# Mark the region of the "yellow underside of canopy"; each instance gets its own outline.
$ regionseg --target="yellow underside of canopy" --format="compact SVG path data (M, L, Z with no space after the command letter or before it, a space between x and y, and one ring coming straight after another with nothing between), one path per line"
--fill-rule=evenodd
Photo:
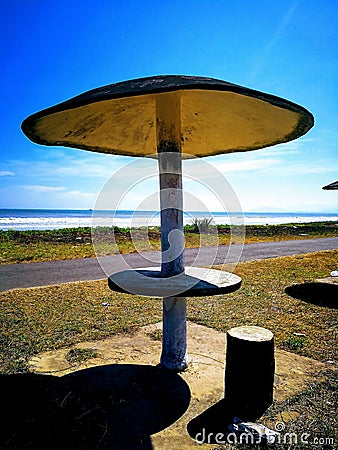
M84 149L99 152L135 156L144 156L156 154L157 148L157 125L160 118L156 117L156 104L161 96L175 95L180 100L180 121L181 149L183 154L200 157L230 152L253 150L290 140L302 117L300 113L279 107L262 100L237 93L207 90L183 90L178 92L143 95L102 101L45 116L37 120L34 127L34 135L48 145L59 145Z

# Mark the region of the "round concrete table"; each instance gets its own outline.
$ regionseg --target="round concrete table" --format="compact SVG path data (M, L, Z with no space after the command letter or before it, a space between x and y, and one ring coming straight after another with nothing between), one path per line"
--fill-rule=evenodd
M108 280L109 287L113 290L121 292L132 293L139 295L157 297L183 297L187 296L192 297L217 295L230 293L240 288L241 282L241 277L224 271L206 268L186 267L184 271L174 276L164 277L160 268L154 267L138 269L121 271L110 276Z

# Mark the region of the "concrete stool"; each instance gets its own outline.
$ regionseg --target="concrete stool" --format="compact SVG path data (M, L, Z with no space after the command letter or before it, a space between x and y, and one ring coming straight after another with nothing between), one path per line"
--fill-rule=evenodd
M273 333L266 329L255 326L243 326L230 329L227 333L226 368L225 369L225 398L233 405L237 415L243 420L255 420L261 416L268 407L272 404L273 398L274 373L275 369L274 352L274 342Z

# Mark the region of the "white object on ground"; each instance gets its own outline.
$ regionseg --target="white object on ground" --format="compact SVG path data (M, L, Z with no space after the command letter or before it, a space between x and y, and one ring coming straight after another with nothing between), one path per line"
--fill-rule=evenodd
M233 423L228 426L229 430L237 434L245 434L252 435L254 442L261 443L259 442L265 441L270 444L275 443L276 439L281 434L276 431L272 430L268 428L262 424L251 422L243 422L240 418L235 417Z

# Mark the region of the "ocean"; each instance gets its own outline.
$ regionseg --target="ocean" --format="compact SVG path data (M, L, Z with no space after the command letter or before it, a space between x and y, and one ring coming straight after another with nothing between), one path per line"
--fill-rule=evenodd
M93 214L92 210L36 209L0 209L0 230L46 230L67 228L84 227L92 226ZM316 213L244 212L243 215L245 225L268 225L291 223L302 223L328 221L338 221L338 213ZM149 211L116 211L115 213L110 211L94 211L94 223L98 225L117 226L121 227L156 226L160 225L160 218L158 213ZM184 223L189 224L195 218L212 217L215 224L226 224L235 223L239 216L237 213L231 213L227 214L222 212L209 213L199 212L190 212L184 214Z

